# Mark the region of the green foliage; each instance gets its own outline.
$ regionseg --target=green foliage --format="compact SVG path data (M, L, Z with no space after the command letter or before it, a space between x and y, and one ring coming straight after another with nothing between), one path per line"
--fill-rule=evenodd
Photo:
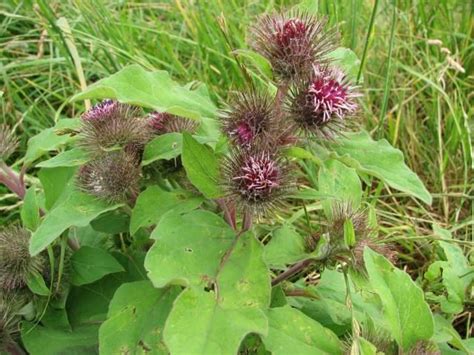
M104 212L110 211L120 207L120 204L110 205L98 200L91 196L79 191L72 191L64 200L53 208L45 218L42 223L32 236L31 240L30 249L31 255L36 255L42 251L64 232L69 228L73 226L79 227L88 225L94 219Z
M404 162L403 154L398 150L392 147L386 140L374 141L367 132L354 133L347 134L347 139L343 139L334 146L335 152L339 155L339 159L348 165L354 167L358 172L372 175L380 179L390 186L396 189L418 198L427 204L431 204L432 200L431 196L417 175L410 170Z
M406 273L393 267L387 260L369 249L364 250L364 258L367 268L370 283L374 290L380 298L384 311L384 315L393 336L401 348L407 350L420 340L428 340L432 337L434 329L433 318L428 304L425 302L423 292L410 278Z
M172 287L160 289L156 289L147 281L138 281L130 283L126 283L119 287L110 303L107 319L100 327L99 334L100 352L104 354L115 354L121 352L129 352L133 353L150 352L157 354L167 354L167 349L163 342L162 337L164 325L176 297L180 291L178 287Z
M207 198L216 198L221 196L223 194L218 185L219 179L219 160L210 148L196 141L190 134L184 133L183 136L183 152L182 156L183 164L189 179Z
M283 306L285 307L273 308L268 311L269 325L268 335L263 338L266 349L272 352L272 354L286 354L293 353L304 354L317 353L342 354L341 343L335 334L312 319L295 309L289 306Z
M117 260L103 249L84 246L73 254L70 260L72 269L71 282L73 285L78 286L91 283L100 279L106 275L113 273L124 271L121 265L116 261Z
M379 4L379 10L355 0L348 6L342 1L305 1L297 7L318 15L326 13L336 28L350 27L344 39L352 48L339 47L328 56L353 79L363 74L367 86L360 106L368 126L375 125L374 136L388 138L375 140L366 132L347 132L330 142L308 136L285 148L298 189L282 202L281 209L260 218L242 212L222 191L222 159L229 152L227 139L219 133L217 105L233 90L251 87L284 96L286 88L274 79L269 59L243 46L245 30L256 14L271 8L272 2L178 2L169 6L119 6L85 1L53 7L41 0L35 6L35 17L23 15L23 7L6 10L4 25L10 35L23 32L16 23L27 23L30 36L47 32L47 55L43 56L43 40L21 61L10 60L25 50L14 40L6 46L5 93L1 92L2 107L12 123L22 113L18 128L28 140L27 148L15 155L9 177L20 187L27 186L19 214L23 227L32 232L29 251L47 266L30 271L21 290L0 290L0 307L13 291L19 304L12 317L21 322L21 337L14 335L15 346L32 354L150 353L155 354L343 354L350 348L351 354L412 353L427 344L446 353L473 353L471 340L463 338L471 322L466 313L472 291L473 271L466 253L471 243L459 241L460 230L469 229L472 221L443 229L434 224L432 236L427 226L443 211L442 226L463 217L462 206L469 196L466 185L451 193L447 168L465 158L453 175L453 181L467 183L466 165L470 158L470 140L465 119L468 85L441 63L424 40L437 34L424 29L418 37L391 36L389 58L394 41L408 40L398 48L411 59L397 62L397 69L411 75L407 85L391 89L392 64L384 65L385 50L377 51L382 66L370 66L368 48L378 42L377 21L370 21L362 58L358 59L357 28L372 10L378 16L400 12L409 30L439 15L428 16L428 5L424 0L405 13L407 4ZM77 189L77 173L90 157L76 144L80 131L79 118L84 103L106 98L199 121L200 127L196 133L167 133L123 149L135 157L137 170L142 168L139 189L122 203L111 204ZM370 229L359 231L357 221L348 217L340 226L332 226L333 209L350 205L355 212L368 215ZM464 56L467 69L466 37L455 32L451 61ZM432 92L428 103L411 102L428 87ZM375 79L385 78L382 105L377 100L378 87ZM417 47L437 60L425 62L410 47ZM411 133L410 129L426 122L429 134ZM433 206L429 213L418 201L398 197L411 196ZM420 73L411 68L419 62L427 66L429 72ZM16 219L16 206L6 209L9 218ZM179 171L172 177L164 167L170 164ZM51 71L47 80L39 73L46 68ZM438 169L422 164L435 159ZM409 143L398 141L401 129ZM270 147L271 153L279 153L276 141ZM173 79L196 80L184 85ZM77 94L77 77L84 90ZM276 99L275 110L286 107ZM431 154L434 145L440 146L438 154ZM397 262L394 266L382 254ZM372 176L383 183L373 184Z

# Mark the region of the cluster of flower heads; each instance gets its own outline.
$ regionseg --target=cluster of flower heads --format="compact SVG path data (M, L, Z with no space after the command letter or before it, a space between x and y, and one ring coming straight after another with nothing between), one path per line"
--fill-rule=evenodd
M139 192L139 183L141 175L141 161L145 144L154 136L167 133L188 131L193 133L199 125L195 121L167 113L152 112L145 116L140 108L110 99L106 99L92 107L81 116L81 131L79 144L90 156L90 161L84 165L80 167L77 179L78 186L84 191L98 198L111 202L121 202L133 200Z
M326 21L304 13L273 14L262 17L252 29L252 44L255 50L268 59L272 66L278 90L275 97L254 89L232 95L227 108L221 113L222 129L231 143L231 155L224 167L224 181L230 196L245 209L262 214L277 203L291 186L289 162L281 155L282 148L295 143L301 135L311 138L333 138L339 130L349 125L358 110L357 99L359 95L343 70L333 65L328 55L336 46L336 31L325 29Z

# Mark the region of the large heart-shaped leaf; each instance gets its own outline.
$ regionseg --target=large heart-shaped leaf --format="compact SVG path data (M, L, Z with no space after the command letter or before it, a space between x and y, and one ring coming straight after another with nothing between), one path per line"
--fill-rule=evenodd
M208 293L201 287L192 287L185 291L176 301L165 327L164 336L165 342L172 354L236 354L241 342L246 335L252 332L265 335L267 331L267 320L263 311L269 306L271 290L269 272L262 259L262 246L251 233L247 232L240 237L220 262L214 280L208 278Z
M162 217L151 237L157 240L148 253L145 262L145 267L148 272L148 276L156 287L163 287L170 283L185 285L206 285L209 280L217 275L220 260L226 251L232 244L235 238L233 230L218 216L210 212L202 210L197 210L187 213L169 213Z

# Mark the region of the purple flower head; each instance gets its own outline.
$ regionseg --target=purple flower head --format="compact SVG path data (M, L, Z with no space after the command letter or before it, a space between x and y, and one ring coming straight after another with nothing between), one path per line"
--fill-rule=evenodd
M118 101L110 99L106 99L101 102L95 105L87 111L81 116L82 120L89 121L105 120L111 117L117 113L122 107L122 106Z
M237 150L233 152L224 165L224 185L230 197L243 209L259 215L263 215L270 209L274 207L278 204L285 193L291 186L288 164L284 159L277 155L265 150L261 151L241 150Z
M291 18L281 23L277 23L275 19L275 26L277 29L275 36L277 43L281 48L286 48L290 47L293 41L305 41L308 34L307 35L308 28L304 21L297 18Z
M169 113L153 111L147 117L147 121L149 125L155 134L163 134L177 132L175 133L180 133L185 132L194 133L197 129L199 125L198 121L174 115Z
M151 137L151 130L146 120L142 117L142 113L140 108L117 102L113 100L105 100L82 115L81 126L81 132L79 144L94 157L99 156L110 150L119 149L136 149L136 154L140 156L144 145Z
M338 68L334 67L323 67L316 64L313 69L313 73L310 79L302 81L291 90L290 97L290 101L287 108L290 116L298 127L304 132L324 136L330 138L339 129L348 124L347 119L355 115L358 109L358 105L356 100L360 95L355 88L351 85L344 72Z
M253 28L253 48L269 60L278 79L285 81L305 77L314 62L322 62L326 60L326 56L330 51L334 49L334 39L336 34L333 30L325 31L326 20L319 20L312 16L306 13L291 13L289 14L274 14L263 16Z
M274 100L268 95L260 92L250 91L249 92L237 93L232 97L229 107L221 112L222 129L234 145L244 148L258 147L260 148L272 145L279 144L279 140L285 131L282 123L277 121L274 112Z
M344 72L337 68L327 69L323 69L319 66L314 66L314 77L308 89L308 94L312 102L314 111L321 119L323 123L327 122L333 117L337 116L338 119L343 119L348 115L355 112L358 106L354 99L355 96L345 78Z

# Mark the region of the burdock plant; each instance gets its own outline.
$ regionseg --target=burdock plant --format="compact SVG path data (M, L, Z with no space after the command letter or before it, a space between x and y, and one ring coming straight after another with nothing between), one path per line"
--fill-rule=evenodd
M278 80L286 82L302 77L306 77L312 66L316 62L322 62L326 60L326 57L334 48L335 31L331 30L325 30L326 20L320 20L306 13L294 12L285 14L277 13L263 16L252 29L253 39L252 44L255 49L269 60L276 76Z
M93 156L99 156L113 150L127 149L135 151L139 155L144 145L150 138L150 129L146 121L142 116L142 112L140 108L107 99L96 105L86 112L81 117L81 131L79 144L88 152Z
M29 246L30 232L17 226L3 227L0 231L0 288L5 291L11 291L20 289L26 286L28 277L35 273L42 273L47 263L42 255L30 256L28 248Z
M193 133L198 129L199 125L198 121L182 117L165 112L161 112L153 111L147 115L146 119L148 124L155 135L170 133L180 133L184 132Z
M140 167L136 157L126 151L113 151L99 157L80 167L77 179L79 188L92 195L109 202L121 202L128 201L135 198L138 192L140 175Z
M335 136L337 132L352 124L352 120L358 109L358 105L356 100L360 95L350 81L342 69L332 66L328 66L314 65L312 71L307 78L302 80L291 89L289 101L286 108L289 116L299 130L307 135L313 135L327 138L331 138Z
M275 153L268 150L256 150L236 149L226 161L223 168L224 178L224 186L230 200L236 203L244 213L257 216L262 216L279 205L282 198L292 185L289 164L285 158L277 152Z

